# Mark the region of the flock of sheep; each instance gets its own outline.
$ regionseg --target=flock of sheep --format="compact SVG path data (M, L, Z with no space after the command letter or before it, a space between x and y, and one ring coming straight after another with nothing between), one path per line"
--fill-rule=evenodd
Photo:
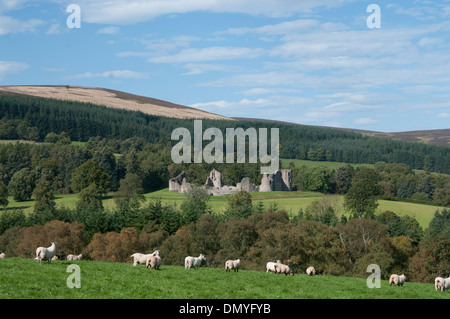
M149 254L135 253L130 256L133 260L133 266L140 264L145 265L149 268L158 270L162 263L159 250L155 250L153 253ZM36 250L36 259L41 264L43 260L48 260L49 264L53 260L59 259L56 255L56 250L59 246L57 242L52 242L50 247L38 247ZM273 272L277 274L283 274L292 276L295 274L288 265L282 264L280 260L275 261L277 262L268 262L266 265L266 272ZM192 268L198 270L202 263L206 263L206 257L202 254L197 257L187 256L185 259L185 270ZM450 290L450 278L436 277L435 280L435 289L441 291ZM225 263L225 271L229 272L233 271L238 273L241 263L240 259L235 260L227 260ZM389 280L389 285L403 286L406 280L406 276L403 273L402 275L392 274ZM81 260L83 254L75 255L71 254L67 256L67 260ZM311 266L306 269L306 273L310 276L314 276L316 272L315 268ZM6 257L4 253L0 253L0 259L4 259Z

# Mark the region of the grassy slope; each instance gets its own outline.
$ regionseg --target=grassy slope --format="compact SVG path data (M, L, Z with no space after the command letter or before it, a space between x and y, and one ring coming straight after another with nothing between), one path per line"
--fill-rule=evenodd
M322 276L309 277L305 274L298 274L294 276L277 275L263 271L254 271L242 270L237 273L225 273L224 269L202 267L197 271L193 270L187 271L181 266L168 266L162 265L159 271L147 269L143 266L134 267L128 263L119 263L84 261L55 261L50 264L44 263L40 266L35 259L7 258L0 261L0 299L20 299L24 298L37 299L55 298L73 299L108 299L113 298L142 299L308 299L430 299L450 299L450 293L436 292L433 284L407 282L404 287L390 287L387 280L382 280L380 289L368 289L365 278ZM72 263L79 264L81 272L81 288L68 289L66 282L71 273L67 271L67 267Z

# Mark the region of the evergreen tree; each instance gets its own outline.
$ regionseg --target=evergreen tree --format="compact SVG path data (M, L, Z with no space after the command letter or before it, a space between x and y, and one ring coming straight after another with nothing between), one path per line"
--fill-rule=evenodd
M4 185L4 183L0 181L0 205L4 207L8 206L9 201L8 200L8 196L9 196L8 192L8 188Z
M106 194L111 187L111 176L105 173L102 169L98 163L91 158L75 170L72 176L71 185L72 189L76 192L80 192L81 190L85 189L95 183L96 185L96 192L100 192L100 194Z
M37 184L35 190L34 188L33 194L35 199L35 203L34 210L36 212L48 210L52 210L55 206L55 199L53 186L50 180L44 178Z
M204 188L193 186L187 191L185 199L181 205L180 208L183 218L183 223L188 224L197 221L202 215L211 213L211 210L208 204L210 197L209 193Z
M247 192L243 190L229 196L228 202L224 214L228 219L233 217L242 218L247 218L252 214L253 210L251 195Z

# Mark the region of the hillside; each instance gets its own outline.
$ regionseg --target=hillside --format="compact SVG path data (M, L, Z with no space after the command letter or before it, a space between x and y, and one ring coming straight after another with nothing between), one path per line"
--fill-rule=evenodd
M423 130L400 132L382 132L365 130L348 128L328 127L323 127L328 129L341 130L360 134L364 136L384 138L388 139L404 141L409 142L421 142L427 144L437 145L442 146L450 146L450 129ZM247 118L237 117L233 117L233 119L238 120L242 120L257 121L275 123L296 124L282 121L275 121L263 119Z
M450 129L423 130L402 132L382 132L362 130L352 129L342 129L344 130L351 131L357 133L367 136L371 136L375 137L386 138L396 140L401 140L411 142L420 142L430 144L445 146L450 146Z
M195 118L218 119L227 119L226 117L189 107L143 96L135 95L119 91L101 88L73 86L60 86L56 85L48 86L44 85L40 86L0 86L0 95L10 94L40 97L89 103L115 108L128 110L139 111L146 114L160 116L164 116L176 118Z
M0 86L0 95L8 95L13 94L17 95L41 97L103 105L113 108L138 111L151 115L188 119L192 118L242 120L270 122L279 122L277 121L251 118L231 118L178 104L149 97L136 95L120 91L102 88L74 86L52 85L33 85L29 86ZM371 136L411 142L422 142L428 144L446 146L450 146L450 129L425 130L402 132L381 132L348 128L333 128L330 129L342 130L361 134L365 136ZM280 122L278 123L293 124L295 123Z
M244 269L238 272L226 273L222 266L215 268L203 266L197 270L186 271L180 264L176 266L163 264L159 270L147 269L143 266L133 267L131 263L87 261L83 260L73 262L62 260L54 261L50 264L39 265L33 258L6 258L0 261L4 270L0 279L0 299L52 299L56 298L71 299L156 299L171 299L172 305L168 311L177 314L179 307L173 306L177 304L177 299L190 299L189 303L195 303L194 299L216 299L231 303L235 299L268 299L265 303L271 303L273 299L288 299L295 304L295 299L448 299L450 294L442 292L436 292L432 283L407 282L404 287L391 287L387 280L381 280L381 289L368 289L366 278L326 276L316 276L312 277L300 272L293 276L276 275L272 273L267 273L263 270L253 271ZM66 284L71 279L67 269L70 264L76 264L81 268L80 288L70 289ZM278 314L281 309L273 308L273 312Z

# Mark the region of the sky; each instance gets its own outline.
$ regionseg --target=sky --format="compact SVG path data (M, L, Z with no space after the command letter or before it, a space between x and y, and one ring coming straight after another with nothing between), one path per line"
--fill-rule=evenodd
M450 128L450 0L435 1L291 0L101 0L95 1L79 0L0 0L0 85L65 85L98 87L118 90L189 106L226 116L270 119L309 125L338 127L391 132ZM67 10L72 3L79 8L80 28L74 27L76 11ZM379 10L372 9L374 3Z

